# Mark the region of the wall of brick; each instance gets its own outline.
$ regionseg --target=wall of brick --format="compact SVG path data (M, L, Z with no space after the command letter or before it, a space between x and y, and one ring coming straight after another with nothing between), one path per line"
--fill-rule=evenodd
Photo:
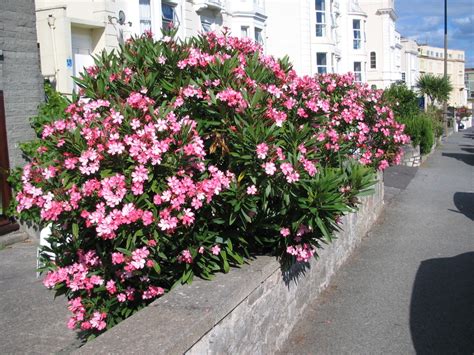
M34 0L0 0L0 48L3 52L4 59L0 61L0 90L4 90L8 145L10 161L10 167L21 166L24 162L18 144L34 137L34 133L29 124L29 118L36 115L39 103L44 100L43 81L40 71L39 53L37 45L35 7Z

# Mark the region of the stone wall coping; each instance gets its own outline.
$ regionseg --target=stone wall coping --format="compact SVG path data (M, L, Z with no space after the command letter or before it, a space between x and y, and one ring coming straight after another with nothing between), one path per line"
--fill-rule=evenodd
M228 274L218 273L212 281L208 281L196 278L191 285L182 285L169 292L129 318L79 349L75 354L95 354L156 353L171 354L184 353L189 349L204 335L224 318L262 283L275 272L280 272L280 265L275 257L265 256L259 256L238 268L231 268ZM130 341L126 341L123 337L129 337Z

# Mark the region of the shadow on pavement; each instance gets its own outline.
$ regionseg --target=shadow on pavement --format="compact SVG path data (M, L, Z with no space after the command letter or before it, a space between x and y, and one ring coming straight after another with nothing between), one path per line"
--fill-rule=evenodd
M417 354L473 354L474 347L474 252L468 252L454 257L433 259L423 261L418 269L413 289L410 310L410 328L413 343Z
M454 203L458 210L459 211L456 211L452 210L452 211L461 213L465 215L467 217L472 220L474 220L474 193L464 192L456 192L453 197L453 199Z
M461 145L461 150L462 150L469 153L474 153L474 147L462 146Z
M470 154L454 153L442 153L442 156L454 158L463 162L469 165L474 165L474 154Z

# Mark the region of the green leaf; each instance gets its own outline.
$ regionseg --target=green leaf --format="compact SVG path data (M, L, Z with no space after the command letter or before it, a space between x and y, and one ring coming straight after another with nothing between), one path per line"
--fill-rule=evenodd
M227 254L223 249L220 253L223 259L223 269L225 273L228 273L230 269L229 262L228 264L227 258Z
M72 233L75 238L77 238L79 235L79 227L77 223L73 223L72 226Z

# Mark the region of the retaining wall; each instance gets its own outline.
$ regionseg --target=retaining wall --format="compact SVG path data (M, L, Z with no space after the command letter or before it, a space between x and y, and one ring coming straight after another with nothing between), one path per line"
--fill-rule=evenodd
M273 257L263 256L258 257L242 267L233 269L227 274L219 274L213 281L195 280L192 285L179 287L157 300L147 307L76 351L77 354L98 354L102 353L124 354L135 353L192 354L241 353L258 354L275 352L280 348L310 301L318 296L328 285L333 275L347 259L373 224L382 210L384 193L381 173L373 195L364 198L358 212L343 217L342 231L337 234L337 239L323 248L319 253L319 258L304 265L295 265L287 272L283 273L278 262Z
M421 165L422 159L422 158L420 150L420 146L418 144L415 148L410 144L402 147L404 154L403 160L401 164L401 165L413 167L417 167Z

